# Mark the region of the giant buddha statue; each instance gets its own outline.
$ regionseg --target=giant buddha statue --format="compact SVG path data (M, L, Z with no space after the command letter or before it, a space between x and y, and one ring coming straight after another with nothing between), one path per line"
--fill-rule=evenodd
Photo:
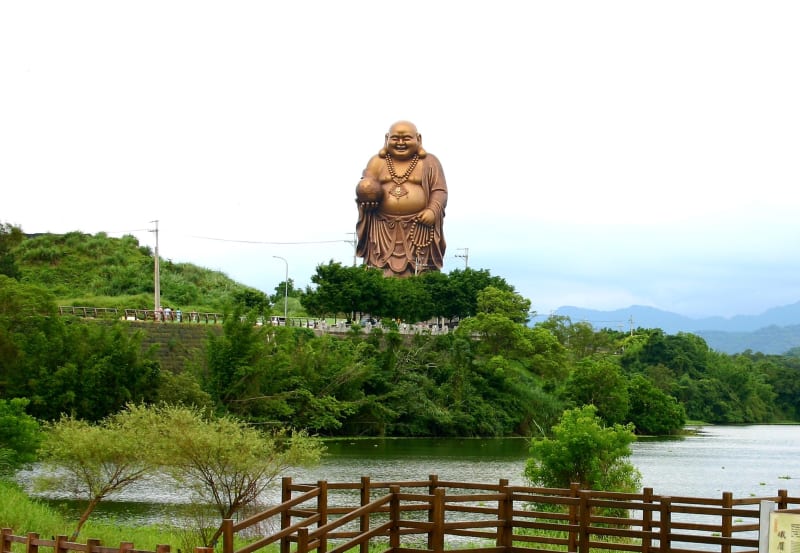
M443 221L448 192L444 175L439 159L422 149L422 141L415 125L406 121L394 123L386 135L384 148L370 159L356 188L356 201L358 205L357 242L356 254L364 259L365 265L382 269L385 276L407 276L442 268L446 245L443 233Z

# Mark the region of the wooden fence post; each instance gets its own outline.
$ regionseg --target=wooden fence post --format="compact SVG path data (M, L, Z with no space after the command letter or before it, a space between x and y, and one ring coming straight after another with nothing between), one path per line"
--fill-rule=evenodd
M579 525L579 507L572 503L569 506L569 515L568 524L573 527ZM577 551L578 533L572 528L570 528L568 534L568 552L573 552ZM570 484L570 498L575 498L579 497L580 485L579 483L574 482Z
M498 547L502 547L505 551L509 551L513 543L514 526L513 513L513 502L509 488L509 483L508 479L500 479L499 483L500 489L499 491L504 495L503 499L498 500L498 522L496 544Z
M170 545L164 544L157 544L155 553L170 553Z
M327 524L328 518L328 486L327 481L318 481L319 494L317 498L317 508L320 518L317 524L317 529ZM326 553L327 549L327 540L324 534L319 539L318 553Z
M390 506L390 516L391 526L389 531L390 545L390 551L396 551L400 546L400 536L399 532L400 512L400 501L399 497L400 489L400 485L392 485L390 488L391 497ZM306 553L304 552L297 552L300 553Z
M29 532L26 537L26 553L38 553L39 548L37 542L39 535L39 533ZM1 551L6 551L6 549L2 547Z
M11 551L11 541L10 536L13 535L13 530L10 528L3 528L0 531L0 553L9 552Z
M53 553L67 553L67 549L63 544L68 541L66 535L60 535L56 536L54 545L53 549Z
M439 487L434 490L430 512L432 520L432 528L428 535L429 549L436 553L440 553L444 551L445 531L444 527L445 519L445 501L446 489Z
M788 491L784 489L778 490L778 494L777 509L780 510L784 510L788 508L788 500L787 502L788 495Z
M360 499L360 505L363 507L369 503L371 498L370 477L368 476L361 476ZM365 514L360 517L360 524L359 529L362 534L369 531L370 523L369 515ZM369 542L360 543L359 550L360 553L369 553Z
M652 539L650 535L653 526L652 523L652 511L649 507L653 502L653 488L643 488L642 505L643 503L642 514L642 531L644 535L641 542L641 553L649 553L652 543Z
M302 527L298 529L297 536L297 548L296 553L308 553L308 542L309 540L308 535L309 531L307 527Z
M428 495L434 496L439 485L438 475L429 475ZM427 545L428 549L433 550L435 546L434 537L434 533L429 530L427 537ZM428 522L435 525L436 518L434 511L434 505L431 503L428 513Z
M584 490L579 492L579 514L578 545L578 549L579 553L590 553L590 548L589 544L590 538L590 533L589 529L591 522L590 518L591 514L589 504L591 494L591 490Z
M722 506L726 511L723 513L721 523L721 533L722 537L728 538L732 537L733 518L730 511L733 507L732 494L731 492L723 492L722 499ZM732 549L731 544L723 544L721 547L721 553L731 553Z
M223 553L233 553L234 549L234 534L233 530L234 522L232 519L224 519L222 522L222 545Z
M93 553L93 548L96 549L100 547L101 543L102 542L98 539L87 539L86 546L86 553Z
M290 488L292 481L292 477L282 477L281 502L285 503L291 500L291 493ZM280 514L280 524L281 530L287 529L291 524L291 517L288 511L284 509ZM280 537L280 553L290 553L290 546L291 544L288 536Z
M659 545L659 553L671 553L671 497L662 497L660 501L660 511L659 516L660 520Z
M135 548L133 542L120 542L119 549L119 553L128 553Z

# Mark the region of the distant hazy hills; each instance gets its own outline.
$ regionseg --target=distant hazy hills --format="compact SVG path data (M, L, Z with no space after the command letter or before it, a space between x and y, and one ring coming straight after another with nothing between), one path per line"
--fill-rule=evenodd
M659 328L670 334L681 332L689 332L703 337L712 349L727 353L737 353L748 350L770 354L782 354L793 348L800 347L800 302L790 305L772 308L759 315L738 315L731 318L715 317L695 319L649 307L637 306L610 311L601 311L568 306L561 307L556 310L556 314L569 317L573 322L587 321L598 329L603 327L626 330L639 327L646 328Z

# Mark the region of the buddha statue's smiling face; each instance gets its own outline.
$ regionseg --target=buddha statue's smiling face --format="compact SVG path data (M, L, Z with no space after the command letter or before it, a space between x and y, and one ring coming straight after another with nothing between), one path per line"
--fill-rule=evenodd
M386 149L393 158L401 160L409 159L419 152L420 144L420 138L417 129L413 124L405 122L400 122L393 125L386 137Z

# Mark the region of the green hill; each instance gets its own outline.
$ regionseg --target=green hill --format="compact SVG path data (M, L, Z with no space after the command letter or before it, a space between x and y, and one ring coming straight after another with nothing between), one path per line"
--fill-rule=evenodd
M152 250L146 246L141 246L135 237L128 235L118 238L112 238L103 233L92 235L79 232L71 232L66 234L49 234L23 235L9 250L22 283L42 285L55 296L58 305L125 308L134 309L152 309L154 302L154 259ZM186 311L223 311L227 306L245 299L248 304L268 302L264 293L236 282L221 272L207 269L188 263L175 263L160 259L160 284L161 304L180 308Z

